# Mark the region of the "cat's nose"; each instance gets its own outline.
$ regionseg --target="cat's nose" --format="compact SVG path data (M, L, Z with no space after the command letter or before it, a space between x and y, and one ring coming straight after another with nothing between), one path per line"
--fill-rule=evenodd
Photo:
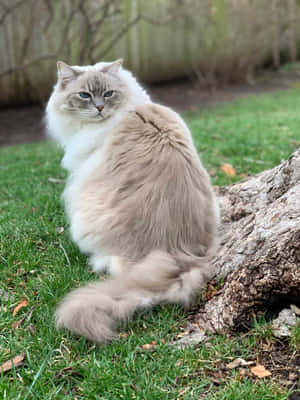
M104 106L103 105L99 105L95 107L101 112L103 110Z

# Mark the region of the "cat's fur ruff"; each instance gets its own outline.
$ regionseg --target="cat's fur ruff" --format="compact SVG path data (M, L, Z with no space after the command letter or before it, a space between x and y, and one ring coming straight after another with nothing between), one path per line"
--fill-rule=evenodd
M168 108L152 103L148 96L128 71L111 63L113 70L109 72L110 64L100 63L90 67L72 67L80 77L71 77L71 83L60 78L48 103L47 116L49 130L52 135L65 149L63 164L71 173L63 196L71 225L71 235L81 250L91 256L90 261L95 271L108 270L114 277L75 290L68 295L59 306L56 314L58 326L67 328L96 342L106 342L115 337L115 327L122 320L128 319L135 310L163 302L179 303L188 305L193 296L213 273L213 269L208 260L214 252L218 217L218 209L209 178L198 157L189 130L178 115ZM116 110L106 119L94 121L92 117L86 118L64 109L67 91L77 90L95 75L108 79L118 79L123 94ZM64 66L67 75L70 67Z

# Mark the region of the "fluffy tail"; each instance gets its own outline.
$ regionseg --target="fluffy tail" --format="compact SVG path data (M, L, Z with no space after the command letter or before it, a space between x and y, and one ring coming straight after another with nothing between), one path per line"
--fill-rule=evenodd
M178 303L188 305L196 291L202 287L209 273L210 268L205 258L195 258L192 262L185 257L181 264L186 266L180 268L178 258L161 251L153 251L143 260L124 273L101 282L97 282L75 290L66 296L58 308L56 314L57 327L64 327L97 343L104 343L116 338L115 329L120 322L128 320L136 310L150 307L161 302Z

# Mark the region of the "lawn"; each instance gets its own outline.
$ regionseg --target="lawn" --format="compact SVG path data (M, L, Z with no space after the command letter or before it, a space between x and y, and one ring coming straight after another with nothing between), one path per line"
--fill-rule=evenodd
M0 398L15 400L85 399L104 400L130 399L149 400L155 399L261 400L286 399L291 385L287 374L272 370L270 361L275 354L285 361L282 371L299 347L299 328L295 329L290 339L278 341L273 336L269 324L263 320L256 322L249 332L234 336L212 334L209 344L191 348L181 349L168 345L184 331L190 314L175 306L162 306L146 313L139 313L134 320L122 328L121 340L105 347L94 345L65 331L58 332L54 327L53 316L56 304L69 289L96 278L86 266L86 259L69 239L68 227L60 199L66 175L60 166L61 153L51 143L38 144L5 148L0 151L0 286L1 306L0 335L0 365L19 354L25 354L22 365L0 375ZM274 166L300 146L300 90L294 90L252 97L199 113L191 113L184 116L192 131L197 148L216 185L228 184L260 171ZM273 375L264 379L255 378L248 367L230 370L225 366L237 357L242 357L246 360L264 362ZM234 175L230 177L220 169L225 164L233 165ZM24 306L17 311L16 307L22 300Z

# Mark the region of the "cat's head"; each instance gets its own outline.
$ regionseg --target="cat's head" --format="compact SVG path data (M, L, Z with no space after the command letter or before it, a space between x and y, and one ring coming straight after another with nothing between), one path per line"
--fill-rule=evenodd
M72 67L61 61L57 62L58 74L58 81L54 91L55 98L53 100L56 110L63 113L68 114L73 118L88 122L100 121L108 118L112 115L129 100L129 95L127 86L120 76L120 71L123 60L118 60L101 68L101 64L90 67Z
M62 62L57 62L58 75L58 79L48 103L46 113L47 131L55 140L64 145L75 134L82 129L95 129L100 132L101 128L108 125L102 123L109 120L110 127L125 113L140 104L144 104L150 101L149 97L130 72L122 67L122 60L118 60L114 62L102 62L89 66L70 66Z

